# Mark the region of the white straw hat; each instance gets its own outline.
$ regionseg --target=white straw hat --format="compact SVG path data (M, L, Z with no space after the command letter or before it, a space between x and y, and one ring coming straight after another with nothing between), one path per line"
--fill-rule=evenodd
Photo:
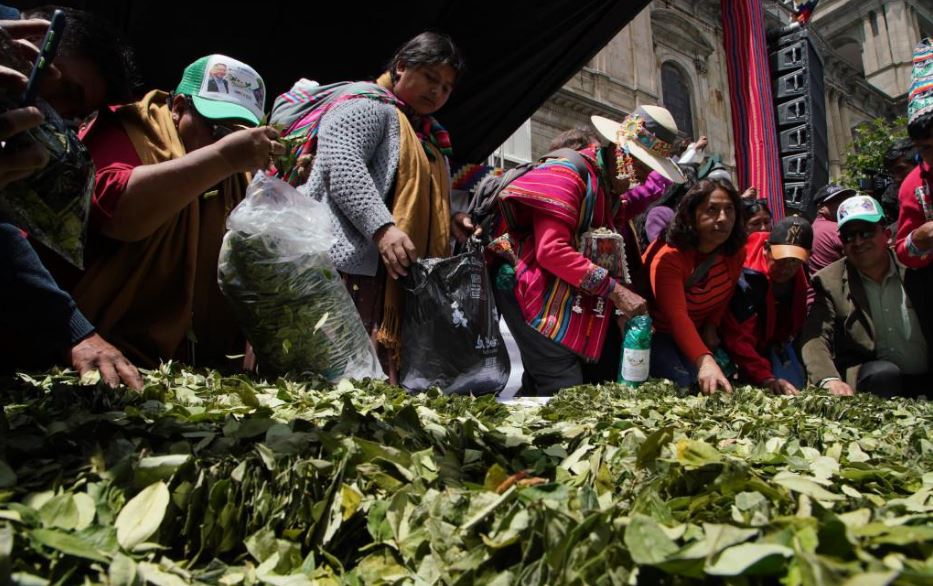
M667 109L659 106L639 106L620 123L601 116L592 116L591 121L598 131L607 139L613 142L663 176L675 183L685 183L685 176L671 157L679 132L673 117Z

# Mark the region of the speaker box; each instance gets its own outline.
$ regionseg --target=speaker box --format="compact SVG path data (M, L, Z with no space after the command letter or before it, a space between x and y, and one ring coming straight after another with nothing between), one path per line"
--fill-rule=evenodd
M827 138L825 133L814 124L805 123L779 132L779 147L781 155L803 152L813 152L818 154L828 149Z
M799 182L805 182L810 178L812 162L812 154L808 152L798 154L783 156L781 163L783 176L786 181Z
M786 101L777 105L777 123L779 127L783 127L797 125L805 123L809 120L809 114L812 108L811 101L808 96L800 96L800 97Z
M811 146L811 132L809 124L801 124L801 125L779 132L779 138L780 152L783 154L810 150Z
M810 191L810 187L808 182L784 182L784 196L786 208L801 212L805 212L807 208L807 195Z
M782 173L784 180L784 191L785 211L789 214L798 213L803 215L812 222L815 218L816 210L812 200L816 191L828 183L828 161L813 151L808 151L802 153L783 156L781 161Z
M828 181L828 149L822 61L807 31L803 29L780 35L769 35L770 60L782 172L785 187L784 198L787 213L802 213L810 216L812 195Z
M803 68L807 68L820 60L809 40L808 35L802 35L798 32L787 35L778 40L777 49L772 51L770 55L770 63L772 74L778 74L782 72L788 72Z
M807 95L810 90L809 77L806 70L802 69L783 74L776 81L774 89L775 99L779 101L795 98Z
M822 62L809 38L805 36L791 44L770 53L771 71L774 82L774 98L777 106L798 97L820 98L811 102L812 108L825 112L823 69Z

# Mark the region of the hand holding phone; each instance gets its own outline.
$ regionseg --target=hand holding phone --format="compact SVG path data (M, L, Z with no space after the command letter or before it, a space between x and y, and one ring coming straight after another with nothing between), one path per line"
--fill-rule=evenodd
M49 68L56 55L61 38L65 28L66 18L64 13L60 10L56 10L53 14L47 31L32 69L26 89L20 102L24 106L33 105L37 96L39 83L43 75Z

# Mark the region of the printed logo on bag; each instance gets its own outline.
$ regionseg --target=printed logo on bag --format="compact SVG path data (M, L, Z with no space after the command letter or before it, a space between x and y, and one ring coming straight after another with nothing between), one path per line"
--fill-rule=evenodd
M470 299L482 299L482 276L478 274L470 274Z
M486 352L490 350L494 351L498 349L499 342L497 337L493 336L486 338L481 337L483 336L477 336L477 340L475 345L475 349Z
M468 320L465 315L462 309L460 309L459 302L455 301L451 304L452 316L452 322L454 326L464 328L468 327Z

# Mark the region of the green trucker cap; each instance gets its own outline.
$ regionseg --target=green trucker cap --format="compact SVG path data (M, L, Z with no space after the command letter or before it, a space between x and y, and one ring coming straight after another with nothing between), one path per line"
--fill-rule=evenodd
M209 119L236 119L245 121L254 126L258 125L264 114L265 88L263 80L253 68L242 62L224 55L216 54L199 58L185 69L181 80L175 90L176 94L190 95L199 114Z

